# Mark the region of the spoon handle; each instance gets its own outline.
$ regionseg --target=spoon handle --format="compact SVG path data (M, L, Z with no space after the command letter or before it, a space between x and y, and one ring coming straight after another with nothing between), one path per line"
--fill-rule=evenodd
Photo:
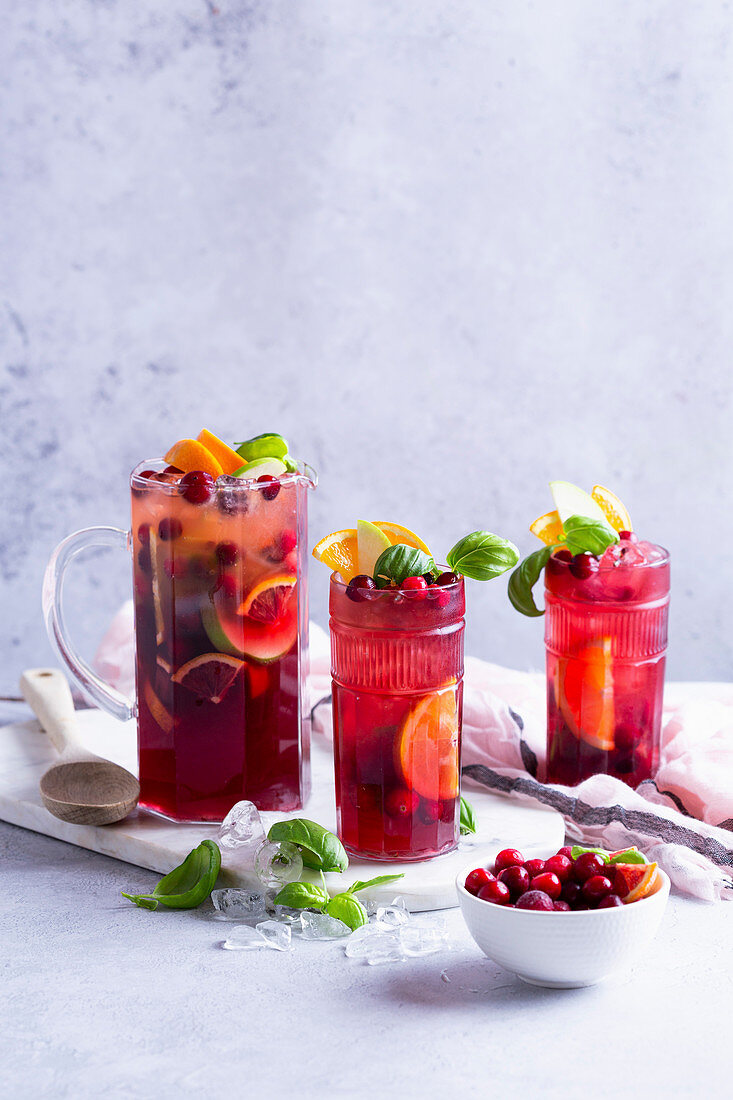
M82 748L78 733L73 701L67 680L60 670L48 668L28 669L20 677L20 690L57 750L62 753L67 747Z

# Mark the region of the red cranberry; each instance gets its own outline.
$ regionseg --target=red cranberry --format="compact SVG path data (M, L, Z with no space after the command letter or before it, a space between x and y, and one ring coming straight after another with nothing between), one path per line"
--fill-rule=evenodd
M183 472L181 469L172 465L167 465L163 472L169 474L181 475Z
M558 876L550 872L544 872L531 880L531 889L540 891L548 895L553 901L559 899L562 888L562 884Z
M171 541L181 536L183 528L180 520L174 517L165 517L160 522L158 526L158 535L162 541Z
M542 891L534 889L530 889L520 897L516 903L516 908L521 909L551 911L554 907L553 901L550 896Z
M280 547L284 557L285 557L294 550L297 545L297 532L291 529L286 529L280 534L279 541Z
M620 540L627 541L633 543L638 543L638 536L632 531L623 530L618 532L619 538Z
M191 471L183 476L179 483L180 491L186 500L194 504L201 504L208 500L214 491L215 485L214 480L211 475L203 471Z
M572 859L572 846L563 846L558 850L557 855L561 855L566 857Z
M581 888L581 894L584 901L591 905L596 904L612 892L613 887L610 879L603 875L593 875L584 882Z
M553 909L556 911L570 911L570 905L565 901L561 899L556 899L553 903Z
M613 893L609 893L599 902L597 908L602 909L623 906L624 902L618 894Z
M599 565L599 561L594 555L587 553L575 555L569 566L571 574L579 579L587 579L598 570Z
M427 586L427 598L437 603L438 608L442 608L448 605L450 601L450 594L440 588L437 584L432 583Z
M368 594L376 589L376 584L372 577L365 575L357 575L351 579L346 589L346 595L351 600L358 603L370 598Z
M563 548L555 553L553 556L556 560L562 561L570 564L573 560L573 556L567 548Z
M237 560L239 556L238 547L232 542L222 542L217 545L216 550L216 554L217 558L222 565L233 565Z
M390 817L405 818L410 816L414 813L418 806L420 801L419 795L414 791L406 788L397 788L388 792L384 801L384 807L386 812Z
M148 545L143 545L138 552L137 559L138 565L141 571L147 574L151 572L151 566L152 566L150 549Z
M530 888L530 875L524 867L513 865L500 871L498 877L499 881L504 882L509 889L514 902Z
M573 865L572 872L575 881L581 884L594 875L598 875L602 874L606 865L604 861L598 854L590 852L585 852L578 856Z
M571 880L567 880L562 886L561 895L561 899L566 901L573 909L580 900L581 892L581 885Z
M140 525L137 532L138 538L142 545L148 545L150 536L150 525L146 523Z
M187 562L183 559L166 559L163 564L163 568L166 575L171 579L180 579L185 576L187 569Z
M538 858L534 858L526 861L524 866L531 878L533 878L542 873L545 869L545 861Z
M272 501L277 497L281 487L279 479L267 474L263 474L256 479L256 482L263 485L262 494L265 500Z
M439 586L446 586L455 584L459 581L459 577L456 573L448 571L444 571L437 577L436 584Z
M420 810L422 818L428 823L433 823L440 820L442 812L442 805L440 801L425 799L422 802Z
M408 594L413 598L424 598L427 589L427 585L423 576L408 576L400 583L400 589Z
M567 856L558 854L552 857L545 862L544 870L555 874L562 883L566 882L570 876L572 865L572 860Z
M495 858L494 869L494 873L497 874L505 868L512 866L523 866L525 861L521 853L515 849L507 848L499 852Z
M219 508L224 514L231 515L237 514L242 515L246 514L249 508L250 498L250 491L247 487L248 483L232 476L222 475L217 481L217 503Z
M135 475L138 478L147 480L156 478L156 472L152 470L146 469ZM133 495L137 497L142 496L145 491L144 489L134 487L132 490Z
M484 868L479 867L475 869L468 874L464 884L466 890L473 895L477 895L482 887L491 881L495 881L493 875Z
M509 905L511 901L511 895L509 889L504 883L495 879L491 879L479 889L477 896L482 900L501 905Z

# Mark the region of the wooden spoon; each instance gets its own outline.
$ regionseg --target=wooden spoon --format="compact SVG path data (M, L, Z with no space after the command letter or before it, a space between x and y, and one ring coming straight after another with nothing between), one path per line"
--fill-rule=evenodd
M79 737L73 702L66 678L58 669L31 669L23 673L20 680L20 690L56 748L61 754L57 762L48 769L40 780L40 793L45 806L51 814L66 822L94 826L108 824L125 818L137 804L140 792L138 780L127 770L86 750Z

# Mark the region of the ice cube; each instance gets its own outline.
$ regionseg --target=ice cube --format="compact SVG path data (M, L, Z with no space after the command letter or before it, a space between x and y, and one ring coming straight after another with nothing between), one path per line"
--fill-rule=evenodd
M381 965L401 961L406 957L401 944L400 931L393 931L375 936L365 941L365 949L362 956L370 966Z
M221 947L228 950L254 950L266 948L268 944L265 938L263 938L255 928L246 924L239 924L231 929L228 934L226 939L221 943Z
M405 955L409 957L419 957L433 954L445 948L448 940L447 930L437 922L429 921L414 921L399 928L400 945Z
M410 917L403 905L394 905L377 907L376 916L377 922L393 927L397 927L407 924Z
M302 910L292 908L282 905L274 905L274 920L293 926L297 926L296 931L300 928Z
M351 929L340 920L324 913L301 912L301 923L302 935L304 939L319 940L324 940L340 938L351 935Z
M259 878L267 887L274 888L278 886L283 886L292 881L297 881L301 876L303 868L303 861L299 850L296 845L286 841L279 843L266 842L258 850L255 857L255 870Z
M219 846L227 849L254 848L258 847L266 840L265 831L259 812L253 802L244 800L235 804L226 816L220 828L218 840Z
M291 945L291 929L290 925L270 919L257 923L256 931L264 940L267 946L278 951L285 951L290 949Z
M227 888L212 891L211 898L220 919L235 921L243 921L263 918L266 914L266 900L264 894L255 890Z
M374 945L378 942L384 947L399 943L398 929L393 926L387 925L380 922L372 922L355 930L350 936L345 948L346 957L357 958L364 958L375 949Z

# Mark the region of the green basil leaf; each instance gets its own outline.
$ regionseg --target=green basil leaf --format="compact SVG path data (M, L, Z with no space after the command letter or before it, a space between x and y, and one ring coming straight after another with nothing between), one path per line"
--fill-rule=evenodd
M466 798L461 795L460 802L460 835L475 834L477 827L475 813L473 808Z
M349 891L333 896L325 907L325 913L341 921L353 930L368 923L368 915L365 908L353 892Z
M599 557L608 546L619 541L618 533L608 525L598 520L578 515L573 515L568 518L563 525L565 536L565 542L569 551L573 554L589 553Z
M378 876L369 880L358 880L349 887L349 892L355 894L368 888L380 885L391 883L400 880L405 876L403 872L398 874L390 874Z
M277 458L283 460L288 453L288 443L279 433L263 433L248 440L235 444L236 452L247 462L262 458Z
M575 845L571 850L571 859L576 859L581 855L589 852L599 855L605 863L609 863L609 851L596 847L587 847Z
M618 852L610 856L609 863L614 864L618 863L625 864L644 864L648 862L645 856L634 846Z
M524 559L511 575L508 586L508 594L511 602L515 608L523 614L532 617L544 615L544 610L537 608L532 593L532 589L546 565L556 546L544 546Z
M385 549L376 561L373 575L377 584L380 577L384 577L399 584L409 576L419 576L432 571L435 567L434 559L423 551L403 544L397 543Z
M348 867L348 857L339 838L315 822L302 818L276 822L270 829L268 836L269 841L288 841L295 844L300 848L304 865L310 868L327 872L335 871L342 872Z
M195 908L208 898L216 882L221 864L221 854L217 844L212 840L206 839L197 848L193 849L182 863L162 878L151 895L132 895L123 892L123 895L140 907L153 910L160 904L169 908L184 909Z
M460 539L449 552L446 559L448 566L452 571L477 580L490 580L502 574L516 565L519 559L519 552L514 544L494 534L484 531L476 531Z
M281 459L285 465L288 472L293 473L298 472L298 465L297 460L288 454L285 454Z
M301 881L287 883L274 898L274 904L287 906L296 909L309 908L323 910L329 900L329 895L325 889L315 884Z

